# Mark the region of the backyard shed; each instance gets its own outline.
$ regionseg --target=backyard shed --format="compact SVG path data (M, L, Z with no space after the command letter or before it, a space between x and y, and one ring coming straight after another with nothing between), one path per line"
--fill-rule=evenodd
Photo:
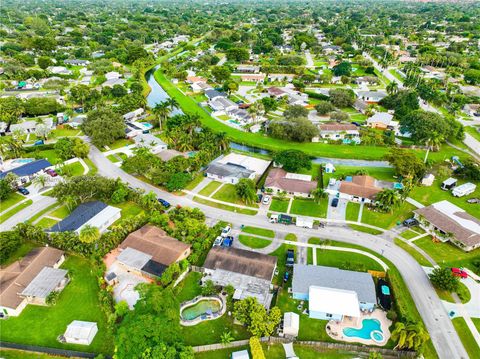
M435 179L435 176L433 174L429 173L430 174L425 175L420 183L424 186L431 186L433 183Z
M68 343L84 345L90 345L98 331L97 322L91 322L73 320L67 327L67 329L64 335L65 341Z
M297 313L291 312L287 312L284 314L284 318L283 331L284 335L293 336L298 336L299 328L299 316Z
M249 355L247 350L243 350L241 351L237 351L232 353L231 355L231 359L250 359Z

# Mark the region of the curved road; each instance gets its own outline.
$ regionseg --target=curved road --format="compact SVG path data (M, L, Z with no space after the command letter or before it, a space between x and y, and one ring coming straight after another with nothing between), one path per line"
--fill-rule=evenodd
M118 178L132 186L143 189L148 192L152 191L174 205L197 207L205 213L208 219L213 221L222 220L230 222L235 218L235 222L251 226L271 229L276 231L293 233L307 238L312 236L340 241L347 243L360 245L381 254L393 263L400 272L411 294L419 312L429 332L440 359L465 359L469 358L447 313L421 266L406 252L394 244L389 236L383 238L337 226L329 226L319 230L305 229L293 226L283 227L278 224L272 224L263 216L252 216L235 213L211 207L194 202L187 196L177 196L163 191L128 174L108 160L96 147L91 146L89 157L98 169L99 173L107 177Z

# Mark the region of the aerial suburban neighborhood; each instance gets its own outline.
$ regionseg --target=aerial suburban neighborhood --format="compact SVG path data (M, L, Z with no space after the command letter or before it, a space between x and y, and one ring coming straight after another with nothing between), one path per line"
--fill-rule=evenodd
M480 2L473 0L207 0L1 0L0 11L0 358L195 359L337 359L369 358L480 359Z

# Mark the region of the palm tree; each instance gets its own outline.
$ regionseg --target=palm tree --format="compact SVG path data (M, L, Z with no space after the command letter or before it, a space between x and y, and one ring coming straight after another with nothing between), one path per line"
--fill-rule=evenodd
M215 142L220 150L221 152L226 151L229 146L229 142L225 132L220 132L215 134Z
M428 162L427 161L430 150L433 151L437 150L441 144L444 140L444 136L439 133L435 131L434 131L430 133L428 137L425 141L427 147L427 151L425 156L424 163Z
M311 195L313 196L314 200L317 204L320 203L320 202L322 198L326 198L328 194L327 193L323 188L317 188L311 191Z
M426 341L430 338L428 333L425 329L422 324L418 323L412 323L406 324L402 322L397 322L394 329L391 334L392 339L398 343L395 348L404 349L412 349L417 350L421 348Z
M398 83L396 81L392 81L387 85L386 90L389 95L395 94L398 90Z
M179 107L179 104L177 100L173 98L170 98L165 101L168 103L168 104L171 110L173 111L174 109Z
M231 333L230 331L225 331L221 336L221 342L223 345L227 345L228 344L234 340L234 338Z
M379 207L385 211L390 212L399 204L400 200L400 196L398 192L398 191L391 189L384 189L376 195L376 201Z
M171 112L170 106L168 102L169 101L164 101L157 104L155 106L152 111L157 117L159 122L159 126L161 130L163 127L163 122L167 119Z
M41 189L45 187L48 180L47 176L44 174L39 174L41 175L36 176L33 181L34 184L39 186L40 190Z
M98 228L90 225L86 225L80 230L79 239L80 241L84 243L90 243L94 242L100 238L100 233Z

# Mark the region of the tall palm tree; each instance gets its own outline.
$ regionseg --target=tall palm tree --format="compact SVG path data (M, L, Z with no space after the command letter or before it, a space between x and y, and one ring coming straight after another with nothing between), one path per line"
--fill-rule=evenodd
M386 90L389 95L395 94L398 90L398 83L396 81L392 81L387 85Z
M226 151L229 146L229 142L227 136L225 132L220 132L215 134L215 141L221 152Z
M317 204L320 203L321 199L326 198L328 194L327 193L323 188L317 188L311 191L311 195L313 196L314 200Z
M376 200L379 207L385 211L391 212L400 202L400 196L398 192L398 191L391 189L384 189L376 195Z
M45 187L48 180L47 176L44 174L39 174L41 175L36 176L33 181L34 184L39 186L40 190L41 189Z
M85 225L80 231L79 238L81 242L86 243L90 243L94 242L100 238L100 233L98 228L90 225Z
M171 110L173 111L174 109L179 107L179 104L177 100L173 98L170 98L165 101L168 103L168 104Z
M152 111L157 117L159 122L159 126L161 130L163 127L163 122L167 119L171 112L170 106L168 102L169 101L164 101L155 105L155 106Z
M428 159L429 152L432 151L438 150L438 149L443 141L445 140L444 136L439 133L435 131L429 133L428 138L425 139L425 141L427 148L426 154L424 159L424 163L426 163Z

